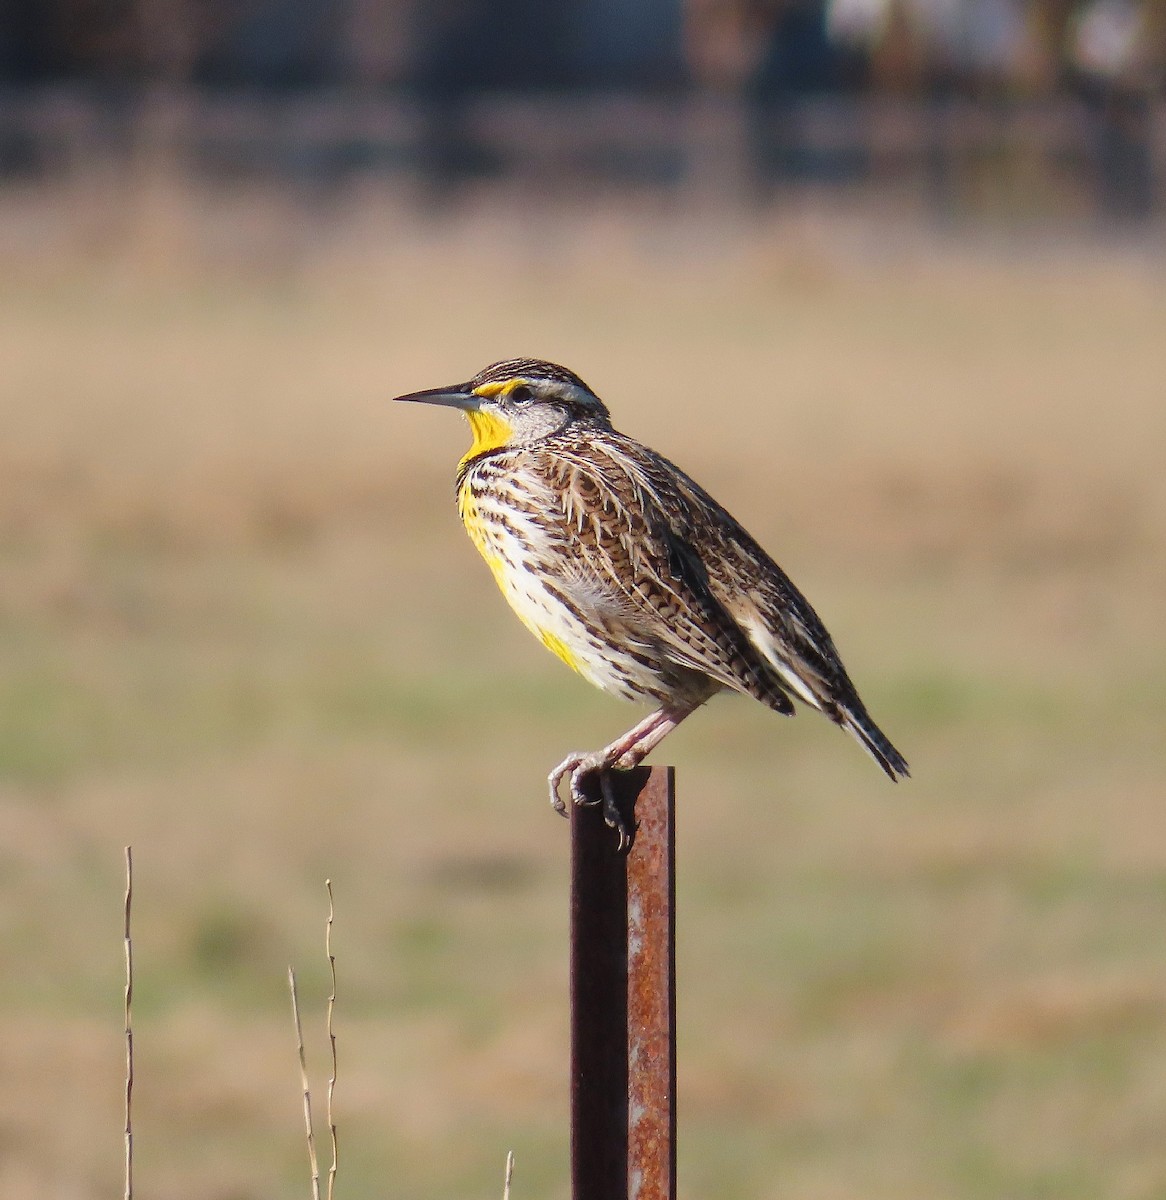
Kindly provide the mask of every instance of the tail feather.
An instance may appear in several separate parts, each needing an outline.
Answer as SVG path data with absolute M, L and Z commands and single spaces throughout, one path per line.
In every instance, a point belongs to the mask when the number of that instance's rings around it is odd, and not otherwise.
M 855 711 L 841 711 L 838 716 L 839 724 L 854 736 L 892 781 L 910 775 L 908 764 L 905 759 L 869 716 L 862 707 Z

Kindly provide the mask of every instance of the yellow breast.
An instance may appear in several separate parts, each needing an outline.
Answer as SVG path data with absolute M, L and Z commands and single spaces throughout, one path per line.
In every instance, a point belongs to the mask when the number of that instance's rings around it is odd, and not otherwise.
M 546 628 L 537 628 L 532 625 L 528 625 L 546 648 L 554 654 L 570 668 L 578 673 L 583 674 L 579 661 L 564 641 Z
M 471 540 L 487 563 L 500 587 L 506 592 L 505 576 L 508 564 L 500 549 L 496 546 L 491 526 L 483 519 L 471 486 L 468 480 L 463 482 L 458 494 L 458 509 L 464 526 Z
M 459 512 L 469 537 L 486 562 L 506 600 L 526 627 L 553 653 L 573 670 L 580 671 L 579 661 L 565 641 L 554 630 L 546 607 L 547 599 L 545 592 L 529 572 L 507 555 L 499 540 L 501 535 L 498 529 L 483 516 L 468 478 L 463 482 L 458 495 Z

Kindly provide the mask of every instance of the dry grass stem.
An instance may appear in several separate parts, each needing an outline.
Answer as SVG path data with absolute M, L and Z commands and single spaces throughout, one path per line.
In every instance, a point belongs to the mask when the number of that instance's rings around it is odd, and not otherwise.
M 314 1200 L 320 1200 L 319 1171 L 314 1135 L 309 1084 L 306 1065 L 306 1061 L 294 968 L 289 965 L 288 976 L 301 1077 L 305 1129 L 311 1177 L 311 1194 Z
M 125 1070 L 124 1109 L 124 1200 L 133 1200 L 133 1153 L 132 1098 L 134 1075 L 132 1016 L 133 982 L 133 963 L 131 929 L 132 897 L 132 848 L 127 845 L 124 849 L 125 866 L 124 921 L 123 927 L 125 974 L 124 1003 Z
M 506 1162 L 504 1184 L 504 1191 L 503 1200 L 510 1200 L 510 1195 L 514 1161 L 514 1156 L 513 1151 L 508 1151 Z
M 327 1098 L 327 1115 L 331 1146 L 331 1163 L 328 1174 L 327 1200 L 333 1200 L 335 1178 L 337 1169 L 338 1153 L 337 1131 L 333 1111 L 333 1102 L 337 1073 L 337 1047 L 333 1024 L 333 1019 L 336 996 L 336 975 L 335 958 L 331 946 L 331 937 L 334 920 L 334 908 L 331 879 L 325 880 L 328 899 L 328 912 L 325 937 L 325 947 L 330 973 L 330 992 L 327 1003 L 326 1023 L 331 1055 L 331 1071 L 328 1083 Z

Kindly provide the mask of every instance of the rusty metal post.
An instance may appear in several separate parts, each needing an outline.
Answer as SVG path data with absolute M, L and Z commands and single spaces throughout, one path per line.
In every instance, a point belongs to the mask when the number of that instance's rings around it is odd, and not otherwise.
M 572 809 L 571 948 L 571 1142 L 572 1200 L 674 1200 L 676 1173 L 674 771 L 668 766 L 617 773 L 616 796 L 635 839 L 626 855 L 617 852 L 615 833 L 606 827 L 598 806 Z

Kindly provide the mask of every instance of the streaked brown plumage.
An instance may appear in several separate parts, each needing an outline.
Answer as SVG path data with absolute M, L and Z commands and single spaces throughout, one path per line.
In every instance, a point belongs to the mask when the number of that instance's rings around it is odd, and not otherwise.
M 613 428 L 606 407 L 574 372 L 540 360 L 516 359 L 492 364 L 465 384 L 398 397 L 461 408 L 470 422 L 475 442 L 458 467 L 457 496 L 462 519 L 516 613 L 551 650 L 597 686 L 628 699 L 654 700 L 660 708 L 601 752 L 572 754 L 550 774 L 551 801 L 564 812 L 557 785 L 569 773 L 574 802 L 591 803 L 587 777 L 598 774 L 606 818 L 628 840 L 613 800 L 608 771 L 636 765 L 678 723 L 722 688 L 747 693 L 781 714 L 794 713 L 794 698 L 815 707 L 855 736 L 892 780 L 907 774 L 907 763 L 870 718 L 822 622 L 792 582 L 746 530 L 704 490 L 671 462 Z

